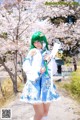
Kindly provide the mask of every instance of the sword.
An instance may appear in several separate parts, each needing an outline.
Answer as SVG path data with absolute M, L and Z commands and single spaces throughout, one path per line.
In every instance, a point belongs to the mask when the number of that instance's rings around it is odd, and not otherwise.
M 50 60 L 48 62 L 46 61 L 48 65 L 49 63 L 50 62 L 52 58 L 54 58 L 58 51 L 61 45 L 59 44 L 61 43 L 54 43 L 54 45 L 50 55 Z M 41 78 L 42 74 L 40 73 L 39 72 L 39 76 L 36 80 L 36 81 Z M 44 45 L 44 47 L 45 47 L 45 46 Z

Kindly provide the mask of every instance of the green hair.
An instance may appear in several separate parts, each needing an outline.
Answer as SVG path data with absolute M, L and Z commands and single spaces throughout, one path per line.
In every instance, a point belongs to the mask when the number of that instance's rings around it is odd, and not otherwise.
M 46 44 L 46 48 L 48 51 L 48 44 L 46 36 L 41 32 L 39 31 L 37 32 L 36 32 L 32 35 L 30 48 L 31 49 L 35 48 L 34 43 L 34 42 L 38 41 L 42 43 L 44 42 Z

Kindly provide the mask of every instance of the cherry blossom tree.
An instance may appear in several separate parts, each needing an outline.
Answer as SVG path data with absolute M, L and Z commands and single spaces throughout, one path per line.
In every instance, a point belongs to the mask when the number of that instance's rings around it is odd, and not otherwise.
M 63 0 L 65 1 L 60 3 L 61 0 L 58 1 L 56 5 L 55 2 L 55 0 L 54 1 L 54 2 L 50 0 L 51 1 L 47 2 L 48 11 L 49 11 L 51 12 L 47 12 L 51 19 L 51 21 L 53 24 L 54 29 L 53 34 L 54 38 L 59 38 L 59 39 L 63 44 L 63 49 L 67 56 L 68 55 L 73 56 L 79 53 L 80 51 L 80 36 L 79 32 L 80 26 L 80 7 L 79 3 L 74 2 L 69 0 Z M 73 18 L 70 17 L 75 17 Z M 65 3 L 67 4 L 64 4 Z
M 20 37 L 21 34 L 25 31 L 28 26 L 24 26 L 26 27 L 21 30 L 20 31 L 20 27 L 19 29 L 20 25 L 21 23 L 22 25 L 20 16 L 21 14 L 20 4 L 19 2 L 15 4 L 15 6 L 11 6 L 13 5 L 6 3 L 10 6 L 7 6 L 5 9 L 5 4 L 2 8 L 2 11 L 0 13 L 2 14 L 0 14 L 1 19 L 0 23 L 1 21 L 1 26 L 2 28 L 0 32 L 1 33 L 0 48 L 1 49 L 0 52 L 0 63 L 3 67 L 4 65 L 5 70 L 8 72 L 11 79 L 13 83 L 13 89 L 16 94 L 17 92 L 17 73 L 18 69 L 17 68 L 18 58 L 22 58 L 19 60 L 21 60 L 21 63 L 23 58 L 22 57 L 22 56 L 25 51 L 27 52 L 28 47 L 28 43 L 26 41 L 26 43 L 23 41 L 22 40 Z M 3 58 L 7 56 L 8 54 L 12 54 L 11 55 L 13 58 L 13 65 L 11 62 L 12 68 L 12 73 L 10 69 L 10 64 L 8 67 Z M 13 7 L 15 7 L 17 13 L 12 14 L 14 15 L 14 19 L 11 13 L 13 9 Z M 4 35 L 6 34 L 6 39 Z M 15 12 L 14 10 L 13 12 Z M 18 15 L 15 15 L 16 14 Z
M 15 0 L 13 3 L 9 0 L 0 7 L 0 28 L 1 26 L 0 33 L 0 64 L 2 64 L 8 72 L 13 82 L 13 87 L 16 94 L 17 90 L 17 62 L 20 56 L 22 61 L 23 57 L 21 56 L 25 56 L 27 51 L 29 50 L 29 45 L 32 34 L 36 31 L 42 31 L 46 36 L 49 42 L 49 44 L 53 44 L 50 42 L 55 42 L 57 38 L 61 42 L 63 49 L 67 55 L 68 52 L 71 56 L 72 55 L 76 54 L 79 50 L 80 44 L 80 36 L 79 32 L 80 28 L 80 6 L 78 6 L 71 4 L 66 5 L 62 4 L 54 5 L 48 5 L 46 4 L 46 0 L 34 0 L 30 1 L 20 0 Z M 10 53 L 12 55 L 13 59 L 14 70 L 11 72 L 9 67 L 3 60 L 4 56 L 8 56 L 6 55 Z M 74 23 L 67 21 L 67 18 L 70 16 L 75 16 L 75 20 Z M 53 0 L 47 0 L 47 2 L 53 2 Z M 69 0 L 65 0 L 66 2 L 71 1 Z M 59 0 L 55 2 L 60 2 L 60 0 Z

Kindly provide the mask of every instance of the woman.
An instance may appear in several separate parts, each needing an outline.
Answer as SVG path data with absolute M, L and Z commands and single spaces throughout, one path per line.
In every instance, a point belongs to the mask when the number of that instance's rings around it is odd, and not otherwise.
M 54 84 L 53 85 L 52 77 L 54 73 L 52 73 L 57 71 L 57 67 L 54 59 L 52 58 L 50 58 L 50 53 L 48 49 L 48 44 L 47 40 L 45 36 L 42 32 L 38 31 L 32 35 L 31 44 L 31 48 L 23 64 L 23 69 L 25 72 L 27 76 L 27 81 L 24 87 L 21 98 L 21 101 L 26 101 L 24 102 L 30 103 L 32 104 L 35 112 L 34 120 L 47 120 L 47 117 L 51 101 L 53 101 L 55 99 L 59 98 L 59 96 L 57 92 L 56 93 L 56 88 Z M 53 68 L 54 66 L 54 70 L 53 72 Z

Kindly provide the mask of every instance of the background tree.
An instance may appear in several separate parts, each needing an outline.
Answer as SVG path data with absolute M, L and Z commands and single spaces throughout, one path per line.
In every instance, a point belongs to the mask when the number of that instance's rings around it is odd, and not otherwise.
M 56 39 L 60 41 L 61 42 L 64 53 L 64 55 L 68 55 L 72 56 L 78 53 L 79 53 L 80 43 L 80 32 L 79 34 L 80 26 L 80 6 L 77 4 L 73 4 L 73 2 L 67 2 L 65 0 L 62 2 L 60 1 L 56 2 L 58 4 L 54 4 L 55 1 L 54 2 L 49 0 L 51 2 L 46 2 L 46 0 L 42 0 L 38 1 L 39 0 L 33 1 L 35 0 L 29 1 L 24 1 L 26 0 L 20 1 L 13 1 L 13 2 L 9 0 L 0 7 L 0 51 L 0 64 L 2 64 L 5 68 L 9 74 L 12 80 L 13 84 L 13 88 L 15 93 L 17 92 L 17 71 L 18 71 L 17 67 L 18 59 L 24 60 L 23 59 L 23 57 L 26 56 L 26 51 L 30 50 L 28 45 L 30 42 L 31 37 L 34 32 L 38 30 L 43 32 L 46 35 L 50 45 L 53 40 L 53 44 L 56 40 Z M 10 69 L 11 69 L 8 65 L 7 67 L 7 60 L 5 63 L 4 58 L 10 53 L 13 59 L 11 62 L 12 66 L 12 72 Z M 64 4 L 65 1 L 66 3 Z
M 0 32 L 1 36 L 0 45 L 1 45 L 0 50 L 1 48 L 0 55 L 0 63 L 3 67 L 4 66 L 5 69 L 8 73 L 13 83 L 13 87 L 14 93 L 17 93 L 18 92 L 17 87 L 17 73 L 18 71 L 17 66 L 19 59 L 18 61 L 18 57 L 21 61 L 22 63 L 23 57 L 23 50 L 24 52 L 27 51 L 27 41 L 26 43 L 23 41 L 21 41 L 20 36 L 26 29 L 27 28 L 26 25 L 24 30 L 24 27 L 22 31 L 18 31 L 21 29 L 19 28 L 21 24 L 21 7 L 19 2 L 17 3 L 14 5 L 15 4 L 5 3 L 7 4 L 6 8 L 4 3 L 4 7 L 0 10 L 3 10 L 0 12 L 1 14 L 0 13 L 1 17 L 0 15 L 1 19 L 1 26 L 2 28 Z M 5 55 L 5 60 L 8 54 L 10 54 L 13 59 L 12 58 L 11 63 L 12 67 L 9 65 L 8 67 L 6 63 L 8 61 L 4 61 L 4 57 Z M 15 17 L 13 19 L 12 12 L 13 14 L 13 10 L 14 6 L 16 9 L 17 15 L 13 16 Z M 23 76 L 23 72 L 21 68 L 22 74 Z M 11 67 L 12 68 L 12 72 L 11 69 Z M 5 24 L 5 29 L 4 27 Z M 7 32 L 2 32 L 5 31 Z

